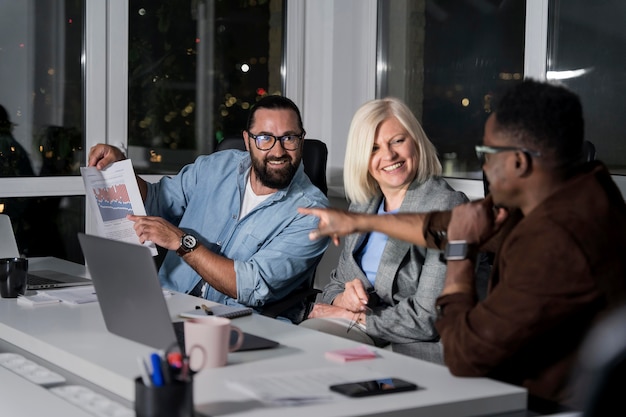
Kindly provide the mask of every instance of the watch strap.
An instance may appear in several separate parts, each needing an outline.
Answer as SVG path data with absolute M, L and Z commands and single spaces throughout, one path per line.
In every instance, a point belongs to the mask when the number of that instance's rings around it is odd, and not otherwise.
M 478 250 L 478 245 L 470 243 L 464 240 L 454 240 L 447 243 L 444 252 L 443 257 L 445 261 L 454 260 L 461 260 L 470 259 L 476 257 Z

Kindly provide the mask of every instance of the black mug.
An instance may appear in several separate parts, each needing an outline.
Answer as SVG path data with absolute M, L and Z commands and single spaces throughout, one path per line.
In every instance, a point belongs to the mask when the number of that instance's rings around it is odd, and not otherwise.
M 23 295 L 26 291 L 27 285 L 28 260 L 24 258 L 4 258 L 0 260 L 0 295 L 4 298 L 15 298 L 19 295 Z

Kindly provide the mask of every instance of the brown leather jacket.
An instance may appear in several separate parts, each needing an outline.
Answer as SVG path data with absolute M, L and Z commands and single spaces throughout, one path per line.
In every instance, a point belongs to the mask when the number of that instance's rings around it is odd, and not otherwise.
M 510 217 L 505 227 L 488 243 L 497 247 L 487 298 L 480 303 L 470 294 L 457 293 L 440 297 L 437 302 L 444 314 L 435 322 L 444 346 L 444 360 L 452 373 L 459 376 L 484 376 L 526 387 L 530 394 L 545 399 L 566 403 L 570 394 L 568 386 L 579 346 L 592 325 L 613 306 L 625 299 L 626 290 L 626 204 L 604 164 L 596 161 L 585 165 L 582 172 L 572 178 L 526 217 L 519 213 Z M 445 228 L 450 213 L 433 213 L 425 224 L 424 233 L 430 245 L 440 246 L 446 242 L 438 241 L 436 231 Z

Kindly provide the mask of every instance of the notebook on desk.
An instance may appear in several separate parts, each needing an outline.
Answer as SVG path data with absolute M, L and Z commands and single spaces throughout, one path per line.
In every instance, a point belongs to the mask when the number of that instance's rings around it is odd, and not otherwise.
M 166 349 L 177 344 L 184 353 L 184 334 L 182 321 L 172 322 L 159 280 L 155 264 L 149 249 L 140 245 L 79 233 L 78 237 L 96 292 L 107 329 L 112 333 L 158 349 Z M 275 341 L 244 332 L 244 342 L 239 351 L 271 348 L 279 345 Z
M 47 270 L 42 270 L 38 271 L 33 271 L 28 273 L 27 284 L 27 289 L 32 290 L 51 288 L 58 288 L 81 285 L 91 285 L 92 281 L 86 278 L 59 272 Z M 0 258 L 11 258 L 20 256 L 10 218 L 6 215 L 0 213 Z

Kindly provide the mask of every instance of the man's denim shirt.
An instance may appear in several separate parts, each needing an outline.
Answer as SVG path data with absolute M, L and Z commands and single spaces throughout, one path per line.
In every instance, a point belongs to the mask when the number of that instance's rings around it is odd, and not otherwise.
M 233 260 L 237 278 L 237 301 L 208 286 L 205 295 L 207 299 L 226 304 L 240 304 L 257 308 L 280 299 L 312 279 L 314 271 L 329 243 L 328 239 L 311 241 L 308 236 L 309 232 L 317 227 L 318 219 L 313 216 L 304 216 L 297 212 L 297 207 L 328 207 L 328 201 L 322 192 L 312 184 L 300 165 L 294 178 L 288 187 L 276 192 L 240 220 L 239 215 L 245 189 L 247 173 L 252 163 L 248 152 L 227 150 L 200 157 L 192 164 L 185 166 L 175 177 L 164 177 L 157 183 L 149 185 L 145 204 L 147 215 L 162 217 L 183 230 L 196 236 L 203 245 L 218 254 Z M 181 292 L 190 292 L 201 278 L 188 264 L 173 251 L 168 251 L 159 272 L 162 287 Z

